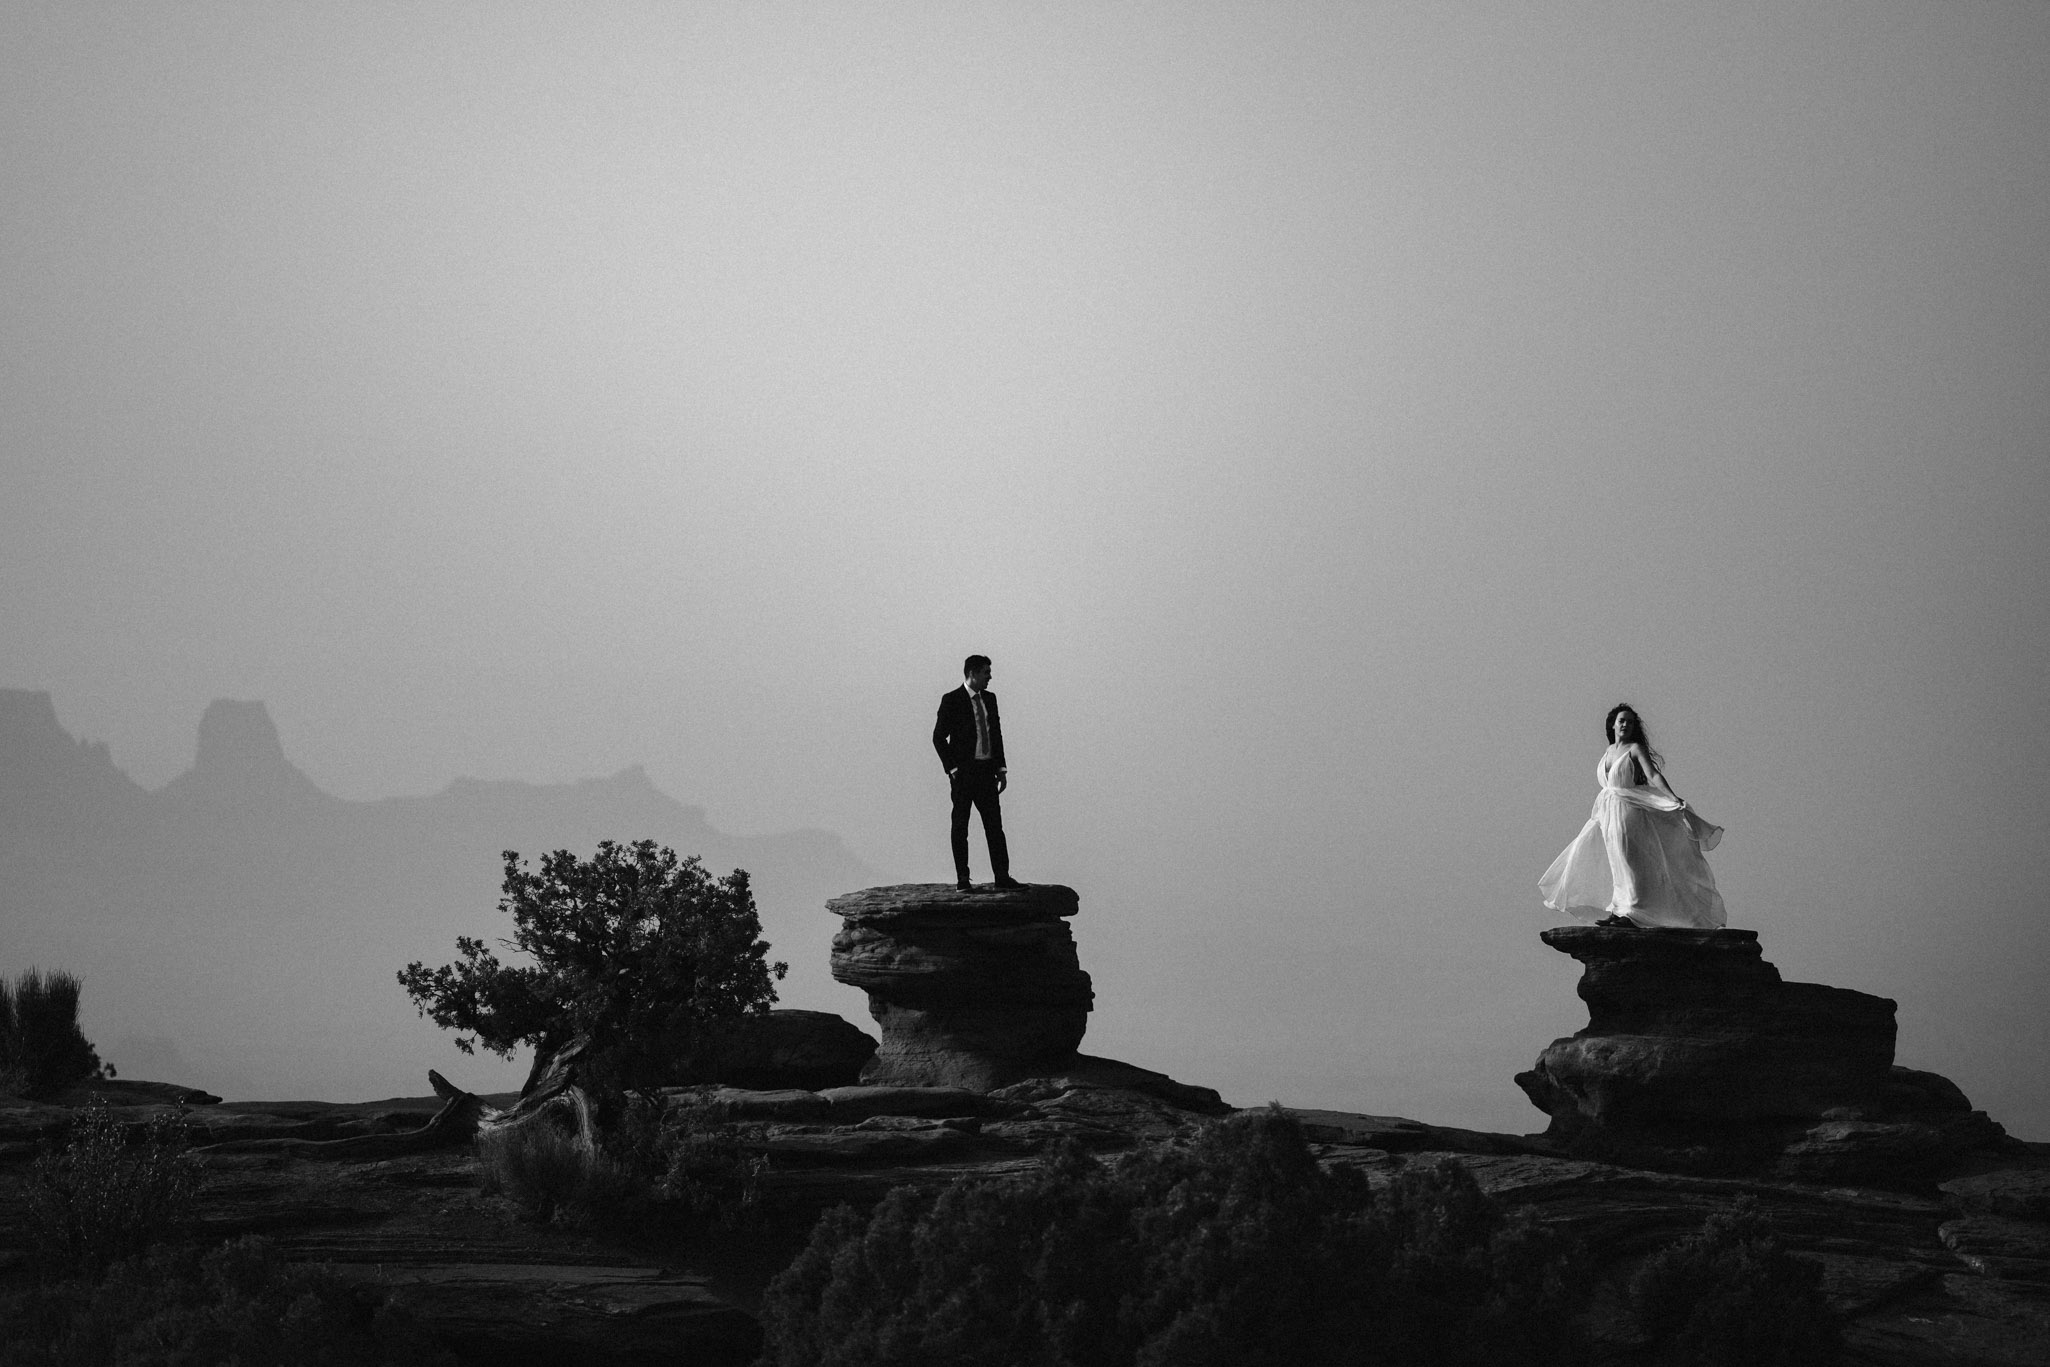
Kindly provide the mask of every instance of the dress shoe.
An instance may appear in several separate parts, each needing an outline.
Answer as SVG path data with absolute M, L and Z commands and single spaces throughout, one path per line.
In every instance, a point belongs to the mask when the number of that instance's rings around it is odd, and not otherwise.
M 1001 888 L 1018 888 L 1024 885 L 1007 875 L 994 879 L 994 886 Z
M 967 892 L 972 890 L 972 885 L 969 879 L 965 877 L 960 877 L 956 884 L 958 891 Z

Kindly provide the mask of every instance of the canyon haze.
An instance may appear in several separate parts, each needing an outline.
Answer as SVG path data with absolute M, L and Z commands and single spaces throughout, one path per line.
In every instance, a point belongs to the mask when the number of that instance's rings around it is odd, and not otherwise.
M 159 789 L 145 789 L 114 765 L 106 747 L 67 734 L 47 692 L 0 689 L 0 969 L 64 968 L 84 978 L 83 1026 L 121 1075 L 170 1079 L 224 1095 L 364 1100 L 418 1092 L 425 1068 L 441 1068 L 483 1092 L 517 1085 L 526 1061 L 460 1056 L 447 1033 L 420 1019 L 394 978 L 406 962 L 451 960 L 456 935 L 508 936 L 512 922 L 495 908 L 505 849 L 529 858 L 562 846 L 587 854 L 602 840 L 655 839 L 721 873 L 748 869 L 773 956 L 790 964 L 781 1004 L 832 1010 L 867 1025 L 862 998 L 827 975 L 825 899 L 875 878 L 836 836 L 815 829 L 737 838 L 713 829 L 703 812 L 658 790 L 640 768 L 569 784 L 457 780 L 432 795 L 353 802 L 325 793 L 289 761 L 263 702 L 216 700 L 201 718 L 194 766 Z

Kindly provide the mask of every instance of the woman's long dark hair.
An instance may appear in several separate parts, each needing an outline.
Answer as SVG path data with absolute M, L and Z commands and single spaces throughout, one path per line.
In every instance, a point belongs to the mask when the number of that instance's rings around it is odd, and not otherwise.
M 1656 767 L 1663 769 L 1664 757 L 1653 748 L 1640 714 L 1634 706 L 1628 703 L 1619 703 L 1610 709 L 1605 719 L 1604 727 L 1605 739 L 1610 744 L 1622 739 L 1616 733 L 1616 725 L 1619 715 L 1628 714 L 1634 724 L 1635 740 L 1642 745 Z

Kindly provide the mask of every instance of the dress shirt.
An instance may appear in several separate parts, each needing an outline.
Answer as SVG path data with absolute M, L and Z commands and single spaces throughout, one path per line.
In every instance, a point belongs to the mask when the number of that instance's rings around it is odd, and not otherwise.
M 969 686 L 968 691 L 976 727 L 976 738 L 974 758 L 979 761 L 987 760 L 991 757 L 990 736 L 987 714 L 981 691 Z

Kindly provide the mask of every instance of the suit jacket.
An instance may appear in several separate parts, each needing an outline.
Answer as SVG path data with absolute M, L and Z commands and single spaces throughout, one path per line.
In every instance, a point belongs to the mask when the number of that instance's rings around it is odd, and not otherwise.
M 969 693 L 965 685 L 944 694 L 940 701 L 933 737 L 933 744 L 945 769 L 951 772 L 974 758 L 976 744 L 976 725 Z M 998 770 L 1006 768 L 1001 724 L 996 695 L 986 690 L 982 694 L 989 732 L 991 765 Z

